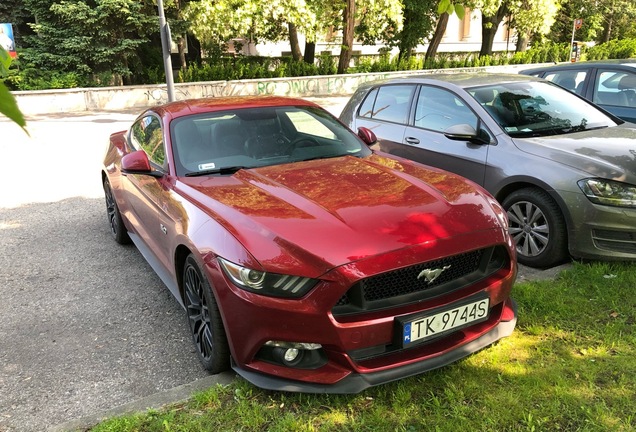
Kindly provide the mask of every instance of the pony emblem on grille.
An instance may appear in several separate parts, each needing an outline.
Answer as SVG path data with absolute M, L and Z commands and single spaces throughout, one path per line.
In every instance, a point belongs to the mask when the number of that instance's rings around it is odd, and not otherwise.
M 451 265 L 448 265 L 441 268 L 431 269 L 426 269 L 420 272 L 418 276 L 417 275 L 417 279 L 422 279 L 420 278 L 424 277 L 427 283 L 430 284 L 438 278 L 443 272 L 451 267 Z

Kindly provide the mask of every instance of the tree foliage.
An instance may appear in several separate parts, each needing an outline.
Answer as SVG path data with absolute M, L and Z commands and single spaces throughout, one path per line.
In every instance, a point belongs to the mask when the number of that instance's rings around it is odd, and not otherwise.
M 309 35 L 315 34 L 319 2 L 307 2 L 303 0 L 273 0 L 266 2 L 255 0 L 198 0 L 188 3 L 184 9 L 184 18 L 188 21 L 191 31 L 201 42 L 206 49 L 213 49 L 234 38 L 243 38 L 250 42 L 257 43 L 261 41 L 279 41 L 289 36 L 289 23 L 293 24 L 298 32 Z
M 150 33 L 158 31 L 156 12 L 152 4 L 134 0 L 60 0 L 52 2 L 45 0 L 25 0 L 26 5 L 33 15 L 34 19 L 30 25 L 35 34 L 23 38 L 28 48 L 21 53 L 20 60 L 24 67 L 44 71 L 73 72 L 82 76 L 97 77 L 101 74 L 119 77 L 125 80 L 132 74 L 133 70 L 142 68 L 138 55 L 138 49 L 148 42 Z
M 314 0 L 164 0 L 173 35 L 178 42 L 182 73 L 188 71 L 184 49 L 186 38 L 191 51 L 200 53 L 199 40 L 209 54 L 214 51 L 221 53 L 225 42 L 238 38 L 253 42 L 280 41 L 289 38 L 294 60 L 303 59 L 298 34 L 306 38 L 305 60 L 309 65 L 285 64 L 288 70 L 298 69 L 300 75 L 310 73 L 314 64 L 315 41 L 322 40 L 341 48 L 337 71 L 344 74 L 351 65 L 354 40 L 367 44 L 385 43 L 400 49 L 395 68 L 402 63 L 411 68 L 418 60 L 409 58 L 418 45 L 429 42 L 426 61 L 432 61 L 451 14 L 463 18 L 466 8 L 482 15 L 482 64 L 492 57 L 494 36 L 502 21 L 515 30 L 519 41 L 568 42 L 572 36 L 572 23 L 575 18 L 583 18 L 583 26 L 574 34 L 577 40 L 598 42 L 636 37 L 636 3 L 632 0 L 446 0 L 335 0 L 331 2 Z M 1 0 L 0 5 L 0 22 L 11 22 L 17 39 L 19 56 L 8 76 L 3 77 L 5 84 L 14 89 L 42 88 L 48 83 L 52 89 L 82 85 L 159 82 L 164 77 L 155 0 Z M 317 67 L 324 71 L 335 68 L 334 60 L 325 53 Z M 385 64 L 393 60 L 384 57 Z
M 402 23 L 401 30 L 396 33 L 390 41 L 391 45 L 399 47 L 399 60 L 406 60 L 410 58 L 414 49 L 419 45 L 430 39 L 439 16 L 434 12 L 437 5 L 437 0 L 403 0 L 402 15 Z
M 550 31 L 550 39 L 556 42 L 567 42 L 571 40 L 574 20 L 579 18 L 583 20 L 582 27 L 575 31 L 575 39 L 581 41 L 606 42 L 613 39 L 624 39 L 636 37 L 636 27 L 634 23 L 636 19 L 636 5 L 633 0 L 597 0 L 593 2 L 586 0 L 563 0 L 562 10 Z
M 508 17 L 508 25 L 516 30 L 520 37 L 545 34 L 550 31 L 560 7 L 559 0 L 469 0 L 464 3 L 473 9 L 479 10 L 482 16 L 482 45 L 479 56 L 492 55 L 492 48 L 495 35 L 501 23 Z

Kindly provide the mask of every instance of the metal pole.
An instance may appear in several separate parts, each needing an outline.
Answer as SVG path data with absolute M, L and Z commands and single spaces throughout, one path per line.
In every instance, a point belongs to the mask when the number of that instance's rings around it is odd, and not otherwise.
M 576 19 L 574 19 L 573 22 L 573 28 L 571 41 L 570 54 L 570 60 L 571 62 L 575 62 L 576 60 L 576 55 L 573 59 L 572 55 L 574 52 L 574 42 L 576 27 Z
M 163 0 L 157 0 L 159 16 L 160 33 L 161 39 L 165 74 L 167 87 L 168 101 L 171 102 L 175 101 L 174 90 L 174 83 L 171 59 L 171 39 L 169 26 L 166 21 L 164 9 Z

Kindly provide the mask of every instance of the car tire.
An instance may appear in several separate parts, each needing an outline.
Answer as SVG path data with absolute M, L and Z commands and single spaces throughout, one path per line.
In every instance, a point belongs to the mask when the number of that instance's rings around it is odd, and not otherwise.
M 110 185 L 108 180 L 104 179 L 103 186 L 107 211 L 107 215 L 112 235 L 116 242 L 123 245 L 131 243 L 131 240 L 126 229 Z
M 565 221 L 558 205 L 545 191 L 537 188 L 525 188 L 513 192 L 503 200 L 502 205 L 508 214 L 509 224 L 509 231 L 516 245 L 518 263 L 531 267 L 545 268 L 553 266 L 563 261 L 567 256 L 567 233 Z
M 192 254 L 186 258 L 183 274 L 184 301 L 189 325 L 200 362 L 207 371 L 214 374 L 227 370 L 230 366 L 230 357 L 228 344 L 219 309 L 210 285 Z

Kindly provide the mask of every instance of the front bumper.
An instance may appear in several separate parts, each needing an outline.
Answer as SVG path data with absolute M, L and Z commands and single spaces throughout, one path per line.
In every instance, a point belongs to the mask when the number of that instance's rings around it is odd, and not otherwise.
M 420 289 L 424 296 L 412 299 L 408 293 L 378 301 L 367 299 L 366 304 L 373 307 L 359 309 L 353 308 L 339 309 L 341 300 L 359 280 L 387 274 L 387 263 L 401 263 L 391 270 L 416 269 L 409 279 L 413 279 L 421 267 L 438 261 L 426 259 L 430 254 L 430 244 L 375 256 L 339 267 L 321 277 L 321 282 L 305 297 L 293 300 L 263 296 L 240 289 L 228 280 L 215 259 L 207 261 L 206 270 L 214 288 L 227 335 L 235 370 L 246 379 L 263 388 L 291 391 L 341 393 L 354 393 L 368 387 L 420 373 L 443 366 L 466 356 L 511 333 L 516 323 L 516 309 L 509 295 L 517 273 L 511 241 L 492 247 L 493 231 L 470 233 L 479 250 L 489 251 L 479 255 L 477 270 L 447 281 L 437 287 Z M 484 297 L 489 297 L 489 314 L 487 320 L 479 320 L 436 338 L 406 347 L 397 342 L 403 329 L 400 319 L 429 314 Z M 280 360 L 279 352 L 268 351 L 268 347 L 277 343 L 308 344 L 320 347 L 303 358 L 302 364 L 290 364 Z M 458 257 L 458 268 L 473 268 L 474 261 L 463 262 L 472 254 L 456 244 L 451 248 L 439 241 L 434 249 L 444 257 Z M 442 264 L 430 264 L 437 268 Z
M 636 260 L 636 209 L 614 207 L 595 204 L 591 202 L 581 193 L 562 194 L 567 208 L 577 210 L 570 213 L 571 222 L 568 232 L 570 253 L 574 258 L 612 260 Z
M 516 326 L 517 318 L 517 312 L 516 303 L 510 298 L 504 307 L 511 309 L 507 313 L 512 312 L 513 318 L 507 321 L 502 321 L 494 328 L 477 338 L 465 344 L 438 356 L 421 361 L 381 371 L 366 373 L 352 373 L 336 383 L 328 385 L 298 381 L 262 374 L 249 370 L 240 368 L 233 362 L 232 367 L 238 374 L 250 382 L 264 389 L 280 391 L 314 393 L 345 394 L 358 393 L 370 387 L 387 383 L 416 375 L 451 364 L 478 351 L 511 334 Z

